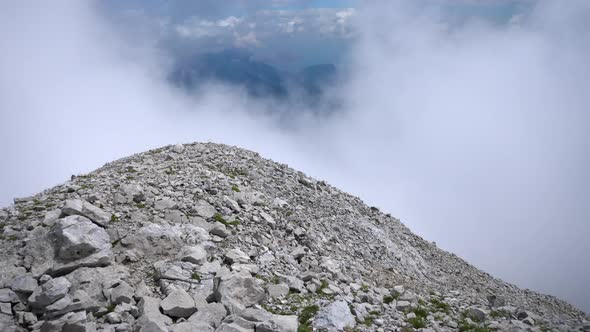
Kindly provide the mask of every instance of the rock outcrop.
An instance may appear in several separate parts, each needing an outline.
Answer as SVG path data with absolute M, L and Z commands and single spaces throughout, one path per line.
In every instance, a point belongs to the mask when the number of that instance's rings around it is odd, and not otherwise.
M 555 297 L 535 293 L 498 280 L 415 235 L 398 220 L 329 185 L 248 151 L 223 145 L 198 143 L 165 147 L 112 162 L 89 174 L 72 177 L 71 181 L 28 198 L 16 199 L 13 205 L 0 210 L 0 331 L 86 331 L 147 332 L 230 331 L 234 332 L 357 331 L 590 331 L 587 315 Z

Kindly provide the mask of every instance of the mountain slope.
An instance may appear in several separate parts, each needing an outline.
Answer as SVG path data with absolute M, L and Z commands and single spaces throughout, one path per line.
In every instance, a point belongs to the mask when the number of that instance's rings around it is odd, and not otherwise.
M 225 145 L 197 143 L 160 148 L 109 163 L 100 169 L 29 198 L 15 200 L 15 204 L 0 211 L 2 227 L 0 293 L 0 331 L 34 330 L 39 331 L 298 331 L 324 330 L 393 331 L 403 330 L 448 331 L 532 330 L 589 331 L 588 317 L 570 305 L 554 297 L 520 289 L 483 272 L 417 236 L 396 219 L 331 186 L 282 165 L 260 157 L 257 153 Z

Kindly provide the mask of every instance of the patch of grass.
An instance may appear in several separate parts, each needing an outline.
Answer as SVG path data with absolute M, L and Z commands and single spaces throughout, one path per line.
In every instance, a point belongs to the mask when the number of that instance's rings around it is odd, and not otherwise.
M 217 213 L 213 216 L 213 218 L 214 220 L 223 224 L 227 224 L 227 222 L 223 217 L 221 214 Z
M 421 307 L 418 307 L 412 310 L 412 311 L 417 317 L 426 318 L 428 316 L 428 312 L 425 308 Z
M 364 325 L 368 327 L 372 326 L 374 322 L 374 317 L 370 315 L 370 316 L 367 317 L 363 322 Z
M 16 236 L 12 235 L 10 236 L 8 236 L 7 239 L 9 241 L 17 241 L 18 239 Z
M 394 301 L 395 300 L 394 296 L 390 295 L 387 295 L 383 297 L 383 302 L 384 304 L 388 304 Z
M 131 173 L 137 173 L 137 170 L 133 169 L 135 168 L 131 166 L 127 166 L 126 168 L 126 172 Z
M 362 284 L 361 288 L 360 289 L 361 291 L 366 292 L 369 290 L 369 285 L 367 284 Z
M 145 208 L 145 204 L 143 203 L 139 203 L 135 205 L 137 206 L 135 207 L 140 208 Z
M 491 318 L 510 318 L 510 314 L 508 312 L 500 310 L 492 310 L 489 315 L 490 315 Z
M 434 306 L 435 310 L 440 311 L 447 313 L 450 311 L 450 306 L 446 303 L 436 298 L 434 298 L 430 301 L 433 306 Z
M 112 214 L 111 217 L 110 221 L 113 222 L 118 222 L 120 220 L 119 217 L 114 214 Z
M 317 313 L 319 310 L 319 306 L 314 304 L 306 307 L 302 310 L 299 316 L 299 323 L 302 325 L 309 325 L 309 320 L 313 318 Z
M 492 332 L 493 330 L 487 327 L 483 327 L 473 324 L 471 324 L 464 320 L 462 320 L 458 323 L 458 327 L 459 331 L 464 332 Z
M 297 332 L 313 332 L 313 328 L 311 326 L 307 325 L 304 325 L 302 324 L 298 326 Z
M 320 285 L 316 291 L 316 294 L 322 295 L 323 294 L 323 290 L 328 287 L 329 283 L 324 279 L 322 279 Z
M 240 222 L 236 220 L 229 222 L 220 214 L 218 213 L 216 213 L 213 218 L 216 221 L 225 225 L 226 226 L 236 226 L 241 224 Z
M 382 313 L 378 310 L 374 310 L 369 312 L 370 315 L 374 315 L 377 316 L 381 314 Z
M 238 187 L 234 185 L 231 189 L 232 189 L 232 191 L 240 193 L 239 192 L 241 191 Z
M 408 323 L 414 328 L 417 329 L 424 328 L 426 327 L 426 323 L 424 319 L 425 318 L 420 317 L 416 316 L 418 317 L 415 317 L 408 319 Z
M 199 273 L 195 271 L 195 272 L 192 273 L 191 278 L 193 280 L 197 280 L 195 281 L 199 282 L 201 281 L 201 277 Z
M 116 308 L 116 304 L 110 303 L 106 308 L 108 313 L 114 312 L 115 308 Z
M 274 309 L 274 308 L 266 304 L 262 304 L 262 307 L 267 311 L 273 314 L 278 315 L 291 315 L 294 313 L 289 311 L 283 310 Z M 296 307 L 295 310 L 297 309 Z

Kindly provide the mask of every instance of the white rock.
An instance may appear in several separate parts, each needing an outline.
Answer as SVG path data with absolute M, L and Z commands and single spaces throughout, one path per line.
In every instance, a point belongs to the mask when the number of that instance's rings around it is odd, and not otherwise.
M 349 328 L 355 328 L 356 322 L 346 302 L 344 301 L 336 301 L 320 309 L 314 320 L 314 328 L 323 329 L 327 331 L 341 331 L 348 327 Z
M 83 216 L 89 219 L 100 226 L 104 227 L 108 225 L 111 220 L 112 214 L 105 211 L 93 205 L 88 202 L 77 199 L 73 199 L 71 200 L 67 200 L 62 210 L 62 215 L 68 216 L 77 215 Z
M 52 279 L 42 285 L 35 290 L 28 299 L 29 302 L 33 308 L 41 308 L 50 304 L 64 297 L 68 292 L 71 286 L 71 284 L 67 279 L 63 277 Z
M 191 263 L 200 265 L 207 261 L 207 253 L 203 246 L 189 246 L 191 247 L 186 247 L 180 252 L 179 257 L 182 261 L 186 261 Z
M 234 274 L 221 279 L 218 287 L 215 293 L 215 297 L 217 301 L 224 304 L 228 308 L 231 313 L 236 313 L 246 308 L 262 302 L 265 298 L 265 294 L 264 289 L 257 284 L 257 279 Z
M 172 317 L 181 318 L 179 317 L 186 318 L 190 317 L 193 313 L 197 311 L 196 305 L 194 299 L 187 293 L 182 289 L 177 289 L 170 293 L 165 299 L 161 301 L 160 306 L 165 314 Z
M 179 154 L 183 153 L 185 149 L 184 145 L 180 144 L 177 144 L 172 147 L 172 151 L 178 154 Z
M 25 276 L 20 276 L 15 278 L 12 282 L 11 284 L 11 288 L 13 291 L 28 294 L 32 293 L 38 286 L 38 283 L 36 279 L 29 275 L 23 275 Z

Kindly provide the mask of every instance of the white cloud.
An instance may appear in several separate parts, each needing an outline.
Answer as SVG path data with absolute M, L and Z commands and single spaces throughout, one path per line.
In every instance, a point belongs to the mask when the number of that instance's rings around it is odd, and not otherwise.
M 219 20 L 218 19 L 217 24 L 219 27 L 230 28 L 234 28 L 244 20 L 241 18 L 237 18 L 233 16 L 230 16 L 225 19 Z
M 238 32 L 234 32 L 234 46 L 239 48 L 258 47 L 262 44 L 261 43 L 257 38 L 255 33 L 251 31 L 241 36 Z

